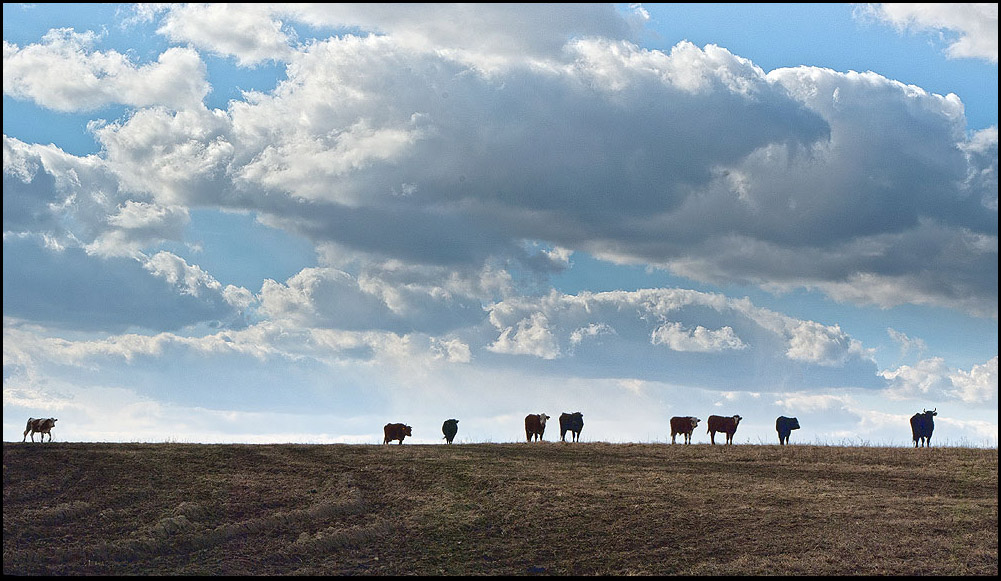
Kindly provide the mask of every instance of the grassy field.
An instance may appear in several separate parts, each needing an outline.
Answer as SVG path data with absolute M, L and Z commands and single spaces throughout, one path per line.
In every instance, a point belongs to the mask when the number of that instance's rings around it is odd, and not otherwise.
M 996 575 L 998 571 L 998 451 L 994 449 L 744 445 L 732 446 L 545 442 L 536 444 L 394 445 L 207 445 L 187 444 L 3 443 L 3 574 L 185 574 L 380 574 L 597 575 L 601 574 Z

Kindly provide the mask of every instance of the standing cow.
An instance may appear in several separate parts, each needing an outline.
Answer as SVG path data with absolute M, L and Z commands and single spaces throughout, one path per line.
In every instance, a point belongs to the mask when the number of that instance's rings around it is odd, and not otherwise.
M 576 412 L 572 413 L 562 413 L 559 418 L 561 434 L 561 441 L 565 441 L 565 435 L 568 430 L 572 433 L 572 441 L 576 442 L 579 441 L 579 435 L 583 427 L 583 417 L 581 412 Z
M 781 416 L 776 419 L 776 429 L 778 434 L 780 445 L 788 444 L 790 436 L 792 430 L 801 429 L 797 418 Z
M 931 411 L 926 410 L 911 417 L 910 422 L 912 430 L 912 435 L 914 443 L 914 447 L 917 448 L 920 442 L 922 446 L 930 446 L 930 442 L 934 427 L 933 417 L 937 414 L 937 407 Z
M 389 423 L 384 426 L 384 444 L 387 444 L 394 440 L 398 440 L 401 446 L 406 436 L 412 436 L 412 427 L 401 423 Z
M 730 417 L 726 417 L 714 415 L 710 415 L 708 419 L 708 432 L 711 437 L 711 442 L 714 446 L 714 437 L 716 432 L 722 432 L 726 434 L 726 444 L 732 444 L 732 438 L 742 417 L 738 415 Z
M 528 442 L 532 442 L 534 437 L 536 441 L 541 441 L 546 427 L 546 421 L 551 417 L 543 413 L 539 414 L 529 414 L 525 419 L 525 429 Z
M 457 432 L 458 419 L 449 419 L 444 422 L 442 428 L 444 438 L 448 444 L 451 444 Z
M 695 417 L 689 416 L 680 417 L 676 416 L 671 418 L 670 422 L 671 430 L 672 444 L 676 443 L 676 434 L 684 434 L 685 444 L 690 444 L 692 435 L 698 424 L 701 420 Z
M 34 433 L 40 433 L 40 443 L 45 441 L 44 435 L 48 433 L 50 443 L 52 438 L 50 430 L 54 427 L 54 425 L 57 420 L 56 418 L 29 418 L 26 428 L 24 432 L 23 442 L 25 442 L 30 431 L 32 441 L 34 442 Z

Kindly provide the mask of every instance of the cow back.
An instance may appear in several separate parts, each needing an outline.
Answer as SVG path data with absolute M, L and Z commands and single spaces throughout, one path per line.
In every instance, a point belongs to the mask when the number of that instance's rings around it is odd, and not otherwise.
M 573 413 L 562 413 L 559 419 L 560 421 L 561 430 L 568 430 L 578 432 L 583 428 L 583 418 L 581 412 L 575 412 Z

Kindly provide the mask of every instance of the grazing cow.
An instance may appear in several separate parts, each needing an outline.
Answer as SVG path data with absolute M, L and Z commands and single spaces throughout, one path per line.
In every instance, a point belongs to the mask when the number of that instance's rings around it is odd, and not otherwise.
M 455 419 L 449 419 L 444 422 L 442 428 L 444 438 L 448 444 L 451 444 L 457 432 L 457 425 L 459 420 Z
M 792 430 L 801 429 L 797 418 L 781 416 L 776 419 L 776 428 L 779 437 L 780 445 L 784 445 L 789 443 L 789 438 Z
M 930 446 L 930 441 L 934 427 L 933 416 L 937 415 L 937 407 L 931 411 L 926 410 L 911 417 L 910 422 L 912 429 L 912 435 L 914 443 L 914 447 L 918 447 L 920 441 L 923 446 Z
M 690 444 L 692 435 L 698 424 L 701 420 L 695 417 L 689 416 L 680 417 L 676 416 L 671 418 L 670 422 L 671 428 L 672 444 L 676 443 L 675 439 L 677 434 L 683 434 L 685 439 L 685 444 Z
M 23 442 L 25 441 L 30 431 L 32 440 L 34 443 L 34 433 L 41 433 L 40 442 L 45 442 L 44 435 L 49 434 L 49 442 L 52 438 L 50 430 L 54 427 L 57 418 L 29 418 L 24 434 Z
M 525 426 L 527 441 L 532 442 L 534 437 L 537 441 L 541 441 L 546 425 L 546 421 L 551 417 L 543 413 L 539 414 L 529 414 L 525 419 Z
M 583 427 L 583 417 L 581 412 L 575 412 L 573 413 L 562 413 L 559 419 L 561 434 L 561 441 L 565 441 L 565 435 L 568 430 L 572 433 L 572 441 L 579 441 L 579 435 Z
M 401 423 L 389 423 L 384 426 L 384 444 L 388 444 L 393 440 L 399 440 L 399 444 L 402 445 L 403 441 L 406 436 L 412 436 L 412 427 Z
M 708 419 L 708 432 L 711 437 L 711 442 L 714 446 L 714 437 L 716 432 L 722 432 L 726 434 L 726 444 L 732 444 L 732 438 L 742 417 L 738 415 L 730 417 L 726 417 L 714 415 L 710 415 Z

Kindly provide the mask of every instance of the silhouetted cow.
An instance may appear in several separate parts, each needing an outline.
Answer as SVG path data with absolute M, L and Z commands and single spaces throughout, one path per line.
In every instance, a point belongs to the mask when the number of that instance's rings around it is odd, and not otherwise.
M 29 418 L 24 433 L 24 437 L 22 441 L 25 442 L 30 431 L 32 440 L 34 443 L 34 433 L 40 433 L 40 443 L 45 441 L 44 435 L 48 433 L 50 443 L 52 438 L 50 430 L 54 427 L 54 425 L 57 420 L 56 418 Z
M 442 428 L 444 438 L 448 444 L 451 444 L 457 432 L 458 419 L 449 419 L 444 422 Z
M 684 434 L 685 444 L 690 444 L 692 435 L 698 424 L 701 420 L 695 417 L 689 416 L 680 417 L 676 416 L 671 418 L 670 422 L 671 430 L 672 444 L 676 443 L 676 434 Z
M 573 413 L 562 413 L 559 419 L 561 434 L 561 441 L 565 441 L 565 435 L 568 430 L 572 433 L 572 441 L 579 441 L 579 435 L 583 427 L 583 417 L 581 412 L 575 412 Z
M 399 440 L 399 444 L 402 444 L 405 437 L 412 435 L 412 427 L 401 423 L 389 423 L 384 426 L 384 444 L 388 444 L 393 440 Z
M 918 447 L 919 442 L 924 446 L 930 446 L 930 442 L 934 428 L 934 423 L 933 418 L 937 413 L 937 407 L 931 411 L 926 410 L 911 417 L 910 422 L 912 430 L 912 435 L 914 443 L 914 447 Z
M 525 426 L 527 441 L 532 442 L 534 437 L 536 441 L 541 441 L 543 436 L 546 425 L 546 421 L 551 417 L 543 413 L 542 413 L 540 414 L 529 414 L 525 419 Z
M 778 434 L 780 445 L 784 445 L 789 443 L 789 438 L 792 430 L 801 429 L 797 418 L 781 416 L 776 419 L 776 429 Z
M 732 444 L 732 438 L 742 417 L 738 415 L 730 417 L 726 417 L 714 415 L 710 415 L 708 419 L 708 432 L 711 437 L 711 442 L 714 446 L 714 437 L 716 432 L 722 432 L 726 434 L 726 444 Z

